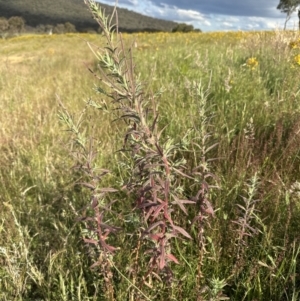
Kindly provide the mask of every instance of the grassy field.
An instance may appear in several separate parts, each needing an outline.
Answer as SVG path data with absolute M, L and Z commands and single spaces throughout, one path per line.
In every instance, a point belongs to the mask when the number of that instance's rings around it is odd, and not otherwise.
M 131 179 L 134 161 L 122 150 L 126 129 L 131 125 L 121 120 L 114 121 L 119 113 L 106 107 L 104 101 L 111 99 L 101 94 L 103 76 L 97 65 L 97 60 L 87 44 L 105 47 L 106 41 L 99 35 L 79 35 L 23 36 L 0 41 L 0 87 L 1 91 L 0 114 L 0 300 L 12 301 L 57 300 L 251 300 L 295 301 L 300 299 L 300 230 L 300 55 L 300 37 L 298 32 L 246 32 L 173 34 L 166 33 L 123 35 L 125 47 L 134 46 L 132 51 L 136 77 L 144 83 L 143 94 L 146 109 L 151 107 L 152 93 L 161 92 L 155 103 L 158 114 L 155 125 L 161 133 L 160 141 L 172 154 L 171 159 L 186 167 L 179 171 L 182 176 L 171 180 L 174 190 L 188 200 L 197 200 L 196 204 L 185 204 L 186 209 L 171 207 L 173 221 L 190 235 L 175 235 L 168 247 L 179 263 L 169 261 L 165 267 L 149 263 L 149 239 L 141 239 L 146 226 L 136 204 L 136 195 L 123 188 Z M 112 171 L 101 180 L 102 187 L 112 187 L 117 191 L 108 195 L 109 201 L 115 201 L 107 218 L 109 223 L 122 229 L 106 240 L 118 249 L 113 255 L 102 257 L 101 250 L 85 244 L 81 238 L 91 235 L 81 217 L 90 214 L 91 190 L 77 183 L 97 179 L 90 173 L 85 175 L 82 168 L 76 168 L 83 158 L 92 162 L 94 166 Z M 97 145 L 87 154 L 77 149 L 73 138 L 79 137 L 67 131 L 66 121 L 61 123 L 62 116 L 77 120 L 81 132 Z M 194 196 L 198 193 L 203 197 L 201 204 Z M 89 268 L 96 260 L 101 267 Z

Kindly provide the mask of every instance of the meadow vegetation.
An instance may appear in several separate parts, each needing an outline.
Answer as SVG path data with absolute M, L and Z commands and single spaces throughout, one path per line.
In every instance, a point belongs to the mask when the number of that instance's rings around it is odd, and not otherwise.
M 300 300 L 300 237 L 299 233 L 300 205 L 300 85 L 300 35 L 294 31 L 273 31 L 269 32 L 158 33 L 122 34 L 122 41 L 115 35 L 68 34 L 64 35 L 26 35 L 0 41 L 1 91 L 0 114 L 0 300 L 249 300 Z

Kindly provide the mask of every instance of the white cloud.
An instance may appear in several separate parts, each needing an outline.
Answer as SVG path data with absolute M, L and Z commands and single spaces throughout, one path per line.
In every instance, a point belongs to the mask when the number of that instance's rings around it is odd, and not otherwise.
M 205 1 L 187 0 L 119 0 L 119 6 L 127 8 L 152 17 L 186 23 L 194 25 L 195 28 L 199 28 L 204 31 L 237 30 L 269 30 L 277 28 L 283 28 L 285 19 L 285 15 L 276 9 L 280 0 L 242 0 L 237 2 L 234 0 L 209 0 Z M 286 26 L 289 29 L 298 29 L 298 18 L 296 12 Z M 114 5 L 115 1 L 103 0 L 98 0 L 102 3 Z
M 203 15 L 196 11 L 191 10 L 175 9 L 175 12 L 184 19 L 188 19 L 196 21 L 203 21 L 205 19 L 204 15 Z
M 234 26 L 234 24 L 227 22 L 223 22 L 222 25 L 229 28 L 233 28 Z

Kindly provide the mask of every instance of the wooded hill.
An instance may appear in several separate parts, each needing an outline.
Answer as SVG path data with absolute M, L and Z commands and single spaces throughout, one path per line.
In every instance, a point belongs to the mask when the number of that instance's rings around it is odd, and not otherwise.
M 19 16 L 23 18 L 28 26 L 35 27 L 42 25 L 56 25 L 62 23 L 69 22 L 76 26 L 77 31 L 98 30 L 98 25 L 92 18 L 83 0 L 8 0 L 0 0 L 0 17 L 9 18 L 13 16 Z M 177 24 L 177 23 L 149 17 L 122 8 L 118 8 L 119 26 L 120 30 L 128 32 L 143 31 L 171 31 Z M 113 6 L 109 6 L 104 4 L 99 3 L 100 6 L 104 8 L 107 14 L 111 14 L 113 10 Z

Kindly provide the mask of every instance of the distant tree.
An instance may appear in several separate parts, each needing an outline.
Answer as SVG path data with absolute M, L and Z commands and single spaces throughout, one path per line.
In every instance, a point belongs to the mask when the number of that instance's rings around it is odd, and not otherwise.
M 40 24 L 36 26 L 36 32 L 41 33 L 45 33 L 46 29 L 45 31 L 45 25 L 44 24 Z
M 278 3 L 277 9 L 278 9 L 282 12 L 286 14 L 286 19 L 284 25 L 284 30 L 286 30 L 286 26 L 288 21 L 291 19 L 292 13 L 296 11 L 297 8 L 300 4 L 300 0 L 280 0 L 279 5 Z
M 185 32 L 185 33 L 194 31 L 194 29 L 193 25 L 189 25 L 184 23 L 181 23 L 179 24 L 171 30 L 173 31 L 171 32 Z
M 46 25 L 44 24 L 40 24 L 36 26 L 35 30 L 37 33 L 41 33 L 46 34 L 44 33 L 51 34 L 52 34 L 53 28 L 55 26 L 47 24 Z
M 45 26 L 45 32 L 49 34 L 51 33 L 51 35 L 53 31 L 53 27 L 55 26 L 48 24 L 46 25 Z
M 15 34 L 15 33 L 19 34 L 20 33 L 24 30 L 25 24 L 25 22 L 23 18 L 21 17 L 15 16 L 8 19 L 9 26 L 9 29 L 10 33 Z
M 53 33 L 58 34 L 64 34 L 65 32 L 65 25 L 63 24 L 57 24 L 53 29 Z
M 73 23 L 67 22 L 64 24 L 65 28 L 65 32 L 68 33 L 72 33 L 76 32 L 76 28 L 75 25 L 71 24 Z
M 5 18 L 0 18 L 0 36 L 3 38 L 5 38 L 8 33 L 9 25 L 8 20 Z

